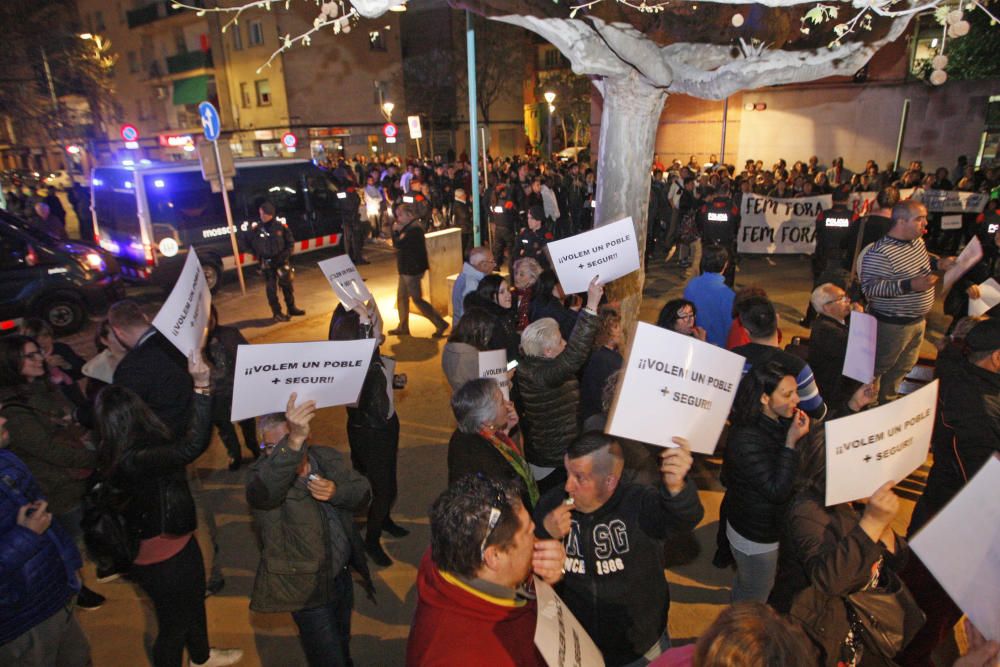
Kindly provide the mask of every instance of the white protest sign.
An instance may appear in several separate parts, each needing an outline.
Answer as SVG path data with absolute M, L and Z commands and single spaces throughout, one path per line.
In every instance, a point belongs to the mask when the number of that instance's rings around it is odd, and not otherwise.
M 170 294 L 153 320 L 153 326 L 160 332 L 187 357 L 200 350 L 207 331 L 207 325 L 210 314 L 211 294 L 195 250 L 190 248 L 182 270 Z
M 945 273 L 943 279 L 943 293 L 947 293 L 955 282 L 972 268 L 983 256 L 983 250 L 978 236 L 974 236 L 967 244 L 954 263 Z
M 600 282 L 604 284 L 637 270 L 640 265 L 639 254 L 633 220 L 629 217 L 568 238 L 548 243 L 547 248 L 563 291 L 567 294 L 586 292 L 591 281 L 596 275 L 600 275 Z
M 994 454 L 967 484 L 910 542 L 910 546 L 941 586 L 980 631 L 987 640 L 1000 641 L 1000 505 L 997 501 L 1000 487 L 1000 460 Z
M 989 194 L 949 190 L 930 190 L 925 190 L 920 194 L 919 199 L 925 206 L 930 213 L 978 213 L 983 211 L 989 199 Z
M 537 617 L 534 642 L 549 667 L 603 667 L 605 663 L 602 654 L 586 631 L 551 586 L 536 576 L 534 582 L 537 606 Z
M 962 225 L 962 215 L 951 214 L 953 215 L 943 215 L 941 218 L 941 230 L 952 230 L 961 229 Z
M 926 461 L 933 427 L 939 382 L 935 380 L 917 391 L 887 404 L 856 414 L 827 422 L 825 426 L 826 458 L 826 505 L 828 506 L 868 497 L 889 480 L 900 482 Z
M 738 239 L 738 252 L 744 253 L 789 254 L 812 254 L 815 248 L 815 224 L 817 216 L 824 210 L 832 207 L 832 195 L 826 195 L 788 199 L 765 197 L 749 194 L 744 196 L 741 207 L 741 221 Z
M 984 314 L 993 307 L 1000 303 L 1000 283 L 997 283 L 993 278 L 989 278 L 984 282 L 978 285 L 980 293 L 980 297 L 976 299 L 969 299 L 968 315 L 976 317 Z
M 358 302 L 364 303 L 371 299 L 372 295 L 349 256 L 345 254 L 317 262 L 319 266 L 330 283 L 333 290 L 348 311 Z
M 640 321 L 633 336 L 616 397 L 609 413 L 606 432 L 612 435 L 665 447 L 676 446 L 671 442 L 672 435 L 687 438 L 693 452 L 708 454 L 713 453 L 730 410 L 745 362 L 742 356 L 696 339 Z
M 290 393 L 297 392 L 297 403 L 314 400 L 319 408 L 353 403 L 357 401 L 376 343 L 374 339 L 359 340 L 246 345 L 238 346 L 234 383 L 232 413 L 233 421 L 275 412 L 285 412 Z
M 484 351 L 478 353 L 479 377 L 496 380 L 500 387 L 504 400 L 509 400 L 509 391 L 510 383 L 507 373 L 507 354 L 505 349 Z
M 849 331 L 845 358 L 842 375 L 859 381 L 865 384 L 871 383 L 874 378 L 875 353 L 877 334 L 877 320 L 872 315 L 855 311 L 850 314 Z

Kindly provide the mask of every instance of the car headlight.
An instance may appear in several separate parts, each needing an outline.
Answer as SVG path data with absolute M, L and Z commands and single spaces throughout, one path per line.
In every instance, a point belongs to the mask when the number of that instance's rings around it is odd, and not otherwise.
M 94 270 L 105 270 L 106 265 L 102 257 L 96 253 L 87 253 L 85 257 L 87 265 Z

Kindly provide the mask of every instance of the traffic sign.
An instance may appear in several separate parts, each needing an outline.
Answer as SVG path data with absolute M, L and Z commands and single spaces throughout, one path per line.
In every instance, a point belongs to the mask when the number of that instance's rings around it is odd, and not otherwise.
M 390 138 L 395 138 L 398 133 L 398 127 L 394 123 L 388 122 L 383 127 L 383 133 L 385 137 Z
M 282 143 L 286 148 L 291 149 L 295 148 L 297 145 L 297 139 L 295 135 L 290 132 L 287 132 L 282 135 L 281 140 Z
M 127 142 L 133 142 L 137 140 L 139 136 L 139 131 L 134 125 L 128 124 L 123 124 L 120 129 L 120 134 L 123 140 Z
M 219 137 L 221 130 L 221 121 L 218 112 L 210 102 L 206 101 L 199 104 L 198 111 L 201 121 L 205 138 L 210 141 L 216 141 Z

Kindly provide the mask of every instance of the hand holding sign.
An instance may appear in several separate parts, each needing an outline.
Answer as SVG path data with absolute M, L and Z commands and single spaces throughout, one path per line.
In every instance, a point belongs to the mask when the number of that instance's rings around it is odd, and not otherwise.
M 210 386 L 211 369 L 205 360 L 203 355 L 200 350 L 191 352 L 188 357 L 188 370 L 196 388 L 204 388 Z
M 309 424 L 315 415 L 316 409 L 316 402 L 311 400 L 296 406 L 297 393 L 293 392 L 290 396 L 287 405 L 285 414 L 289 429 L 288 444 L 293 451 L 298 451 L 310 433 Z
M 869 499 L 860 523 L 861 527 L 873 542 L 878 542 L 899 511 L 899 500 L 892 490 L 897 482 L 890 480 L 878 488 Z
M 595 275 L 588 285 L 587 293 L 588 297 L 586 307 L 593 312 L 597 312 L 602 297 L 604 293 L 603 283 L 602 285 L 599 275 Z
M 683 437 L 673 436 L 672 441 L 677 447 L 663 450 L 660 454 L 660 470 L 665 486 L 673 497 L 682 491 L 685 484 L 685 478 L 690 469 L 693 462 L 688 441 Z

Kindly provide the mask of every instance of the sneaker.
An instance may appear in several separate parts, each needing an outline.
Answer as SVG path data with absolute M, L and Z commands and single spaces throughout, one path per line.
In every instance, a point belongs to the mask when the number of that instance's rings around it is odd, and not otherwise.
M 306 311 L 296 307 L 290 307 L 288 310 L 288 314 L 291 316 L 302 316 L 306 314 Z
M 277 323 L 290 321 L 290 317 L 284 313 L 278 312 L 273 315 L 273 321 Z
M 243 656 L 243 649 L 231 649 L 211 648 L 209 657 L 204 663 L 197 663 L 190 659 L 188 664 L 192 667 L 222 667 L 233 664 L 241 660 Z
M 99 566 L 96 573 L 96 581 L 102 584 L 114 581 L 122 577 L 123 573 L 114 567 L 112 566 L 105 567 Z
M 221 576 L 210 578 L 206 585 L 205 596 L 206 598 L 221 592 L 225 585 L 225 579 Z
M 387 332 L 389 335 L 400 336 L 409 336 L 410 333 L 408 328 L 401 327 L 397 327 L 397 328 L 390 330 Z
M 408 536 L 410 532 L 409 530 L 397 524 L 390 519 L 384 522 L 382 528 L 382 532 L 396 538 L 400 538 Z
M 81 587 L 76 600 L 76 606 L 81 609 L 86 610 L 95 610 L 100 608 L 106 600 L 105 597 L 93 591 L 84 585 Z
M 383 567 L 387 567 L 392 565 L 393 561 L 384 550 L 379 543 L 366 542 L 365 546 L 365 550 L 370 560 L 376 565 Z

